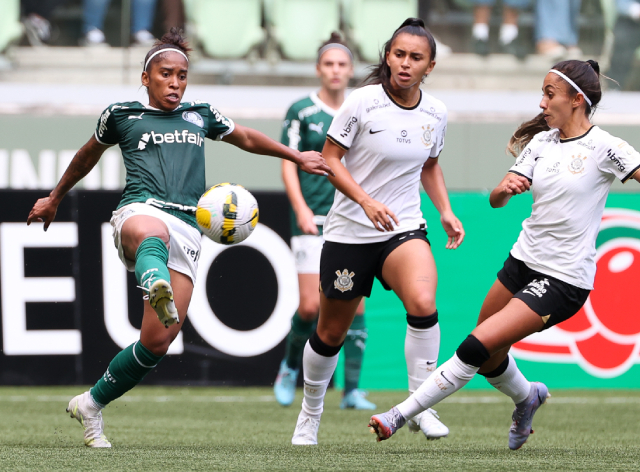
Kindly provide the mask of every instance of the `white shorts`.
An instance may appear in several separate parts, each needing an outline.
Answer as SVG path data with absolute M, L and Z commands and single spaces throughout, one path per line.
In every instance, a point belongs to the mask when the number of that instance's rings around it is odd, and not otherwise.
M 301 235 L 291 237 L 291 248 L 295 257 L 297 272 L 300 274 L 320 274 L 320 261 L 322 249 L 324 243 L 324 239 L 322 235 Z
M 118 250 L 119 257 L 128 271 L 133 272 L 135 268 L 135 262 L 126 258 L 121 242 L 121 233 L 124 222 L 132 216 L 141 215 L 151 216 L 162 220 L 167 226 L 170 238 L 169 245 L 169 258 L 167 266 L 171 269 L 189 276 L 195 286 L 198 262 L 201 249 L 201 234 L 197 229 L 176 217 L 162 210 L 143 203 L 130 203 L 113 212 L 110 222 L 113 228 L 113 236 L 115 245 Z

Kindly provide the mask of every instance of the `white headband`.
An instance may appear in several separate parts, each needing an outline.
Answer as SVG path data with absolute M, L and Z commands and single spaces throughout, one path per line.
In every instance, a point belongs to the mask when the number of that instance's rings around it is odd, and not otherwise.
M 189 62 L 189 60 L 186 54 L 182 51 L 176 48 L 162 48 L 150 55 L 145 64 L 143 71 L 146 71 L 149 64 L 152 59 L 157 55 L 166 52 L 170 51 L 179 53 L 180 54 Z
M 586 94 L 582 91 L 578 85 L 567 76 L 558 70 L 552 69 L 548 72 L 556 74 L 561 77 L 571 85 L 579 94 L 583 95 L 585 101 L 590 105 L 588 106 L 592 106 L 592 102 L 591 101 Z
M 317 60 L 317 62 L 320 62 L 320 59 L 322 55 L 330 49 L 336 48 L 342 50 L 347 53 L 350 58 L 351 62 L 353 62 L 353 56 L 351 52 L 347 47 L 342 44 L 338 43 L 329 43 L 321 48 L 318 53 Z

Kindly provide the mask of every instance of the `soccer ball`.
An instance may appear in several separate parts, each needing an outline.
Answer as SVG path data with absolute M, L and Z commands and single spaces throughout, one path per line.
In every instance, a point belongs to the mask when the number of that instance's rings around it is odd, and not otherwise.
M 198 202 L 196 212 L 196 220 L 199 227 L 204 234 L 215 242 L 226 245 L 232 245 L 240 243 L 249 237 L 257 225 L 259 212 L 257 202 L 254 196 L 242 186 L 231 183 L 222 183 L 212 187 L 203 194 Z

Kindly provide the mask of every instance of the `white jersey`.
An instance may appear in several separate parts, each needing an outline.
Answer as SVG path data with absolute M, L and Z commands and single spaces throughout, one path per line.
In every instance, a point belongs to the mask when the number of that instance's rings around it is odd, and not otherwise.
M 422 92 L 420 99 L 416 106 L 409 108 L 397 104 L 387 93 L 381 85 L 369 85 L 353 91 L 348 97 L 336 115 L 326 137 L 347 151 L 342 160 L 350 174 L 369 196 L 387 206 L 397 217 L 400 224 L 389 232 L 381 232 L 376 229 L 360 205 L 336 190 L 333 206 L 328 214 L 324 227 L 325 240 L 342 243 L 364 244 L 385 241 L 402 232 L 418 229 L 425 222 L 420 209 L 419 185 L 422 168 L 428 159 L 438 157 L 443 147 L 447 121 L 447 110 L 442 102 Z
M 527 177 L 531 182 L 534 202 L 531 216 L 523 222 L 521 232 L 511 251 L 512 256 L 522 261 L 530 268 L 583 289 L 592 290 L 596 269 L 595 258 L 596 254 L 595 243 L 610 186 L 616 177 L 625 183 L 640 167 L 640 154 L 624 141 L 611 135 L 594 125 L 586 134 L 575 138 L 560 140 L 559 131 L 555 129 L 537 134 L 519 156 L 509 172 Z

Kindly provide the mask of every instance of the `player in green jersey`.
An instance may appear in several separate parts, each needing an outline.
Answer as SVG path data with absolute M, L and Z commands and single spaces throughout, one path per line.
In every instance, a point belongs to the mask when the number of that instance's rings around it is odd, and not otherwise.
M 147 294 L 139 340 L 116 355 L 103 376 L 90 390 L 73 398 L 66 410 L 83 425 L 85 445 L 92 447 L 111 447 L 104 434 L 101 410 L 109 403 L 133 388 L 158 364 L 179 332 L 187 312 L 196 276 L 201 235 L 195 223 L 194 213 L 198 199 L 205 190 L 204 139 L 222 140 L 249 152 L 273 156 L 289 160 L 307 172 L 328 176 L 332 172 L 318 152 L 301 153 L 271 139 L 259 132 L 236 124 L 208 104 L 199 102 L 181 102 L 187 83 L 189 47 L 178 29 L 173 29 L 147 53 L 141 79 L 148 92 L 150 102 L 146 106 L 138 102 L 117 103 L 107 108 L 101 116 L 94 136 L 78 151 L 56 187 L 48 197 L 37 200 L 26 222 L 43 221 L 45 231 L 54 219 L 60 202 L 67 192 L 94 167 L 108 146 L 118 144 L 122 152 L 127 173 L 126 184 L 121 201 L 111 221 L 114 231 L 114 241 L 121 259 L 128 269 L 135 272 L 139 287 Z
M 300 368 L 303 349 L 314 328 L 318 316 L 320 299 L 318 291 L 323 221 L 333 203 L 335 187 L 325 178 L 299 172 L 291 162 L 282 162 L 282 174 L 291 207 L 292 238 L 291 245 L 295 255 L 298 273 L 300 301 L 299 308 L 292 318 L 291 329 L 286 341 L 286 352 L 274 384 L 274 391 L 277 401 L 285 407 L 294 401 L 296 383 Z M 281 142 L 296 150 L 322 150 L 333 117 L 344 101 L 346 88 L 353 75 L 352 55 L 337 33 L 333 33 L 330 39 L 320 47 L 317 62 L 317 74 L 321 83 L 321 89 L 296 102 L 289 108 L 283 126 Z M 345 362 L 345 387 L 341 408 L 375 409 L 375 405 L 365 398 L 365 392 L 358 389 L 358 385 L 367 335 L 364 319 L 364 301 L 358 307 L 357 314 L 345 340 L 344 348 Z

